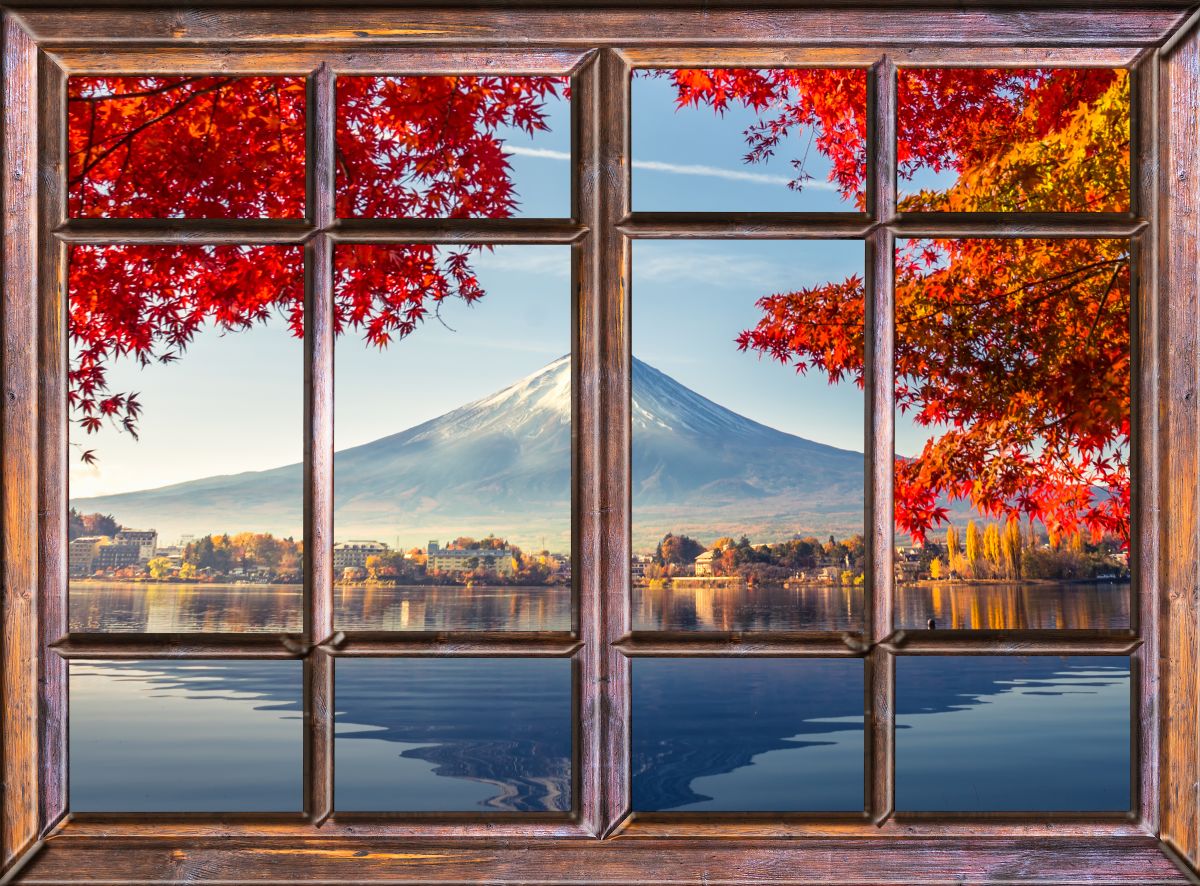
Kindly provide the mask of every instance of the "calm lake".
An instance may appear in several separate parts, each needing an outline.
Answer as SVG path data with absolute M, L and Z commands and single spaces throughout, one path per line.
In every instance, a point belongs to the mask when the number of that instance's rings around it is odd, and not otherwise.
M 299 631 L 301 592 L 299 585 L 234 585 L 74 582 L 70 590 L 70 624 L 73 631 L 155 632 L 229 631 Z M 1126 583 L 989 583 L 985 584 L 945 583 L 936 586 L 901 585 L 897 591 L 896 624 L 903 628 L 925 628 L 932 616 L 939 628 L 980 629 L 1117 629 L 1129 627 L 1130 586 Z M 335 590 L 337 628 L 347 630 L 439 631 L 462 630 L 566 631 L 571 629 L 571 591 L 569 587 L 337 586 Z M 722 588 L 634 589 L 632 614 L 634 630 L 861 630 L 864 590 L 839 586 L 790 588 L 736 586 Z
M 339 659 L 336 668 L 335 806 L 342 811 L 566 811 L 572 804 L 571 664 L 561 659 L 406 659 Z M 1130 803 L 1130 661 L 1123 657 L 937 657 L 899 659 L 896 680 L 896 775 L 898 810 L 978 811 L 1126 810 Z M 706 659 L 638 659 L 633 666 L 631 763 L 634 807 L 641 810 L 852 811 L 863 807 L 863 664 L 857 659 Z M 302 774 L 301 664 L 294 661 L 217 661 L 73 662 L 70 669 L 70 804 L 75 811 L 280 811 L 300 809 Z

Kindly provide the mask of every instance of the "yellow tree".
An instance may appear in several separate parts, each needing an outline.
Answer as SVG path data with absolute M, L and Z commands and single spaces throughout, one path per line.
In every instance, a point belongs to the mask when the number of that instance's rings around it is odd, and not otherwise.
M 967 525 L 966 538 L 966 557 L 971 576 L 975 578 L 980 577 L 981 539 L 977 524 L 974 520 L 970 520 Z
M 1000 570 L 1002 561 L 1001 542 L 1000 534 L 998 525 L 989 523 L 985 530 L 983 540 L 983 548 L 984 556 L 991 571 L 996 572 Z
M 946 539 L 948 568 L 951 573 L 960 569 L 960 544 L 958 532 L 955 526 L 952 524 L 948 526 Z
M 1019 578 L 1021 574 L 1021 563 L 1022 537 L 1018 518 L 1014 516 L 1008 520 L 1001 538 L 1001 552 L 1005 575 L 1009 578 Z

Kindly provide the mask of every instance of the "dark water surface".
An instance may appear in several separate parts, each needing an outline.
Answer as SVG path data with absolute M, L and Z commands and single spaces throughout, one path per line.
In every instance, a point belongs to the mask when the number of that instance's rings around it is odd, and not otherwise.
M 571 663 L 561 659 L 342 659 L 336 664 L 335 806 L 348 810 L 563 811 L 571 805 Z M 911 810 L 1123 810 L 1129 807 L 1130 736 L 1129 660 L 1123 657 L 934 657 L 897 662 L 896 808 Z M 859 659 L 638 659 L 633 666 L 632 770 L 634 807 L 643 810 L 860 810 L 863 800 L 863 665 Z M 290 661 L 136 662 L 71 663 L 71 807 L 77 810 L 143 811 L 297 810 L 302 802 L 301 665 Z

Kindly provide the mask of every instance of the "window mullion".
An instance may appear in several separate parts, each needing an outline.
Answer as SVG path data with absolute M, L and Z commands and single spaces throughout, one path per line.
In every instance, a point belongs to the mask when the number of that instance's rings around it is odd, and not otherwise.
M 577 360 L 578 382 L 576 486 L 579 546 L 577 561 L 580 639 L 585 643 L 580 662 L 579 806 L 582 825 L 597 836 L 609 834 L 627 817 L 629 801 L 629 661 L 615 645 L 630 629 L 629 563 L 630 553 L 629 470 L 630 458 L 629 241 L 618 228 L 629 208 L 629 68 L 622 56 L 611 50 L 600 50 L 578 77 L 576 213 L 589 232 L 574 250 L 578 313 Z
M 868 582 L 871 603 L 866 609 L 870 647 L 867 663 L 868 786 L 868 811 L 872 820 L 881 825 L 894 811 L 894 655 L 881 645 L 893 630 L 893 500 L 894 420 L 894 235 L 890 229 L 881 225 L 867 238 L 866 301 L 864 308 L 864 378 L 867 410 L 866 457 L 867 472 Z M 872 68 L 868 97 L 868 208 L 877 222 L 888 225 L 896 213 L 896 68 L 887 56 Z
M 306 204 L 309 220 L 318 230 L 305 246 L 304 367 L 305 388 L 304 477 L 304 640 L 310 650 L 304 661 L 305 747 L 305 812 L 315 825 L 330 816 L 333 806 L 333 659 L 326 651 L 312 647 L 328 639 L 333 631 L 332 543 L 333 473 L 333 242 L 328 232 L 334 221 L 334 163 L 335 89 L 333 71 L 324 64 L 308 79 Z

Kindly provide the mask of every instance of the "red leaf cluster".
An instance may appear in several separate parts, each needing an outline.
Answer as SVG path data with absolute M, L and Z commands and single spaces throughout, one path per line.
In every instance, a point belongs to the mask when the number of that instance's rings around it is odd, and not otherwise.
M 964 498 L 985 512 L 1041 518 L 1055 535 L 1081 528 L 1128 538 L 1129 328 L 1130 278 L 1128 244 L 1110 241 L 969 240 L 905 244 L 898 255 L 896 378 L 898 406 L 935 435 L 919 456 L 896 465 L 898 527 L 919 539 L 945 517 L 945 499 Z M 297 217 L 304 213 L 304 85 L 300 78 L 71 78 L 69 120 L 70 207 L 72 215 L 95 217 Z M 920 182 L 926 173 L 953 172 L 955 183 L 906 196 L 904 210 L 999 211 L 1125 210 L 1128 206 L 1128 80 L 1120 70 L 904 70 L 899 74 L 898 153 L 900 178 Z M 517 202 L 502 138 L 506 127 L 531 132 L 545 128 L 544 100 L 566 89 L 562 79 L 530 77 L 354 77 L 337 82 L 337 211 L 344 218 L 508 217 Z M 205 323 L 233 330 L 280 311 L 303 332 L 300 250 L 266 247 L 80 247 L 73 249 L 70 277 L 71 401 L 74 419 L 89 432 L 111 419 L 133 433 L 140 407 L 135 394 L 109 392 L 104 369 L 115 356 L 175 360 Z M 830 178 L 849 202 L 865 206 L 867 72 L 853 69 L 729 69 L 655 72 L 672 80 L 681 106 L 705 106 L 720 114 L 736 102 L 759 117 L 746 132 L 748 164 L 809 141 L 831 164 Z M 427 245 L 341 246 L 337 250 L 335 321 L 381 347 L 412 332 L 447 297 L 475 300 L 483 295 L 465 250 L 443 251 Z M 738 337 L 738 344 L 830 379 L 863 382 L 863 281 L 851 279 L 763 298 L 761 322 Z M 791 158 L 796 189 L 808 181 L 804 150 Z

